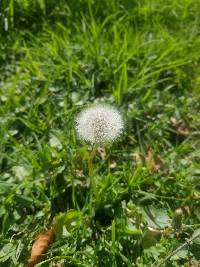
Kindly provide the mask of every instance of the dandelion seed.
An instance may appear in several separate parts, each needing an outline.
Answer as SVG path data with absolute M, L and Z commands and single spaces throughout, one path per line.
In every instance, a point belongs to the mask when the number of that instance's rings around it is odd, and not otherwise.
M 123 128 L 123 120 L 121 114 L 114 108 L 108 105 L 102 104 L 97 104 L 99 105 L 94 105 L 84 110 L 77 116 L 76 121 L 76 128 L 78 136 L 82 139 L 93 144 L 103 144 L 111 142 L 118 138 L 122 132 Z

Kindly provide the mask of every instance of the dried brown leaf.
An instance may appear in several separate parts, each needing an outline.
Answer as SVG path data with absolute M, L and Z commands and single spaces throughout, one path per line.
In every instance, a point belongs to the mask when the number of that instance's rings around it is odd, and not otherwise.
M 109 167 L 112 169 L 116 168 L 117 164 L 118 163 L 114 160 L 113 159 L 110 163 Z
M 53 241 L 55 237 L 56 233 L 54 228 L 50 228 L 49 230 L 43 233 L 41 233 L 33 244 L 31 252 L 31 255 L 26 266 L 27 267 L 32 267 L 36 265 L 40 260 L 42 256 L 48 249 L 50 245 Z
M 188 128 L 184 125 L 183 124 L 179 126 L 177 130 L 178 134 L 186 137 L 188 136 L 190 132 Z
M 170 120 L 172 127 L 176 129 L 174 130 L 176 130 L 178 135 L 185 136 L 185 137 L 189 135 L 190 131 L 188 127 L 186 125 L 182 120 L 177 120 L 176 118 L 172 117 L 171 116 Z
M 141 156 L 140 156 L 139 152 L 134 152 L 132 155 L 134 161 L 138 163 L 141 162 L 142 162 Z
M 84 175 L 83 170 L 76 169 L 75 172 L 76 177 L 81 177 L 79 178 L 84 177 Z
M 106 159 L 106 152 L 105 148 L 98 146 L 97 149 L 97 151 L 103 161 L 104 160 Z
M 148 152 L 146 157 L 145 158 L 145 162 L 148 167 L 153 171 L 158 172 L 164 167 L 164 160 L 158 155 L 156 155 L 154 151 L 152 150 L 154 149 L 150 149 Z

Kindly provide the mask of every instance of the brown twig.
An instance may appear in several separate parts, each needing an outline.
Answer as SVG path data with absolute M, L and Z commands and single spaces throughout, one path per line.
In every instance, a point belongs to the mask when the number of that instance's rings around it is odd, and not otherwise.
M 186 242 L 181 245 L 166 257 L 159 263 L 157 263 L 159 264 L 154 266 L 159 267 L 165 266 L 164 265 L 167 261 L 171 259 L 171 257 L 175 255 L 181 250 L 185 247 L 193 242 L 196 238 L 200 237 L 200 230 L 199 232 L 194 235 L 194 236 L 187 240 L 186 241 Z

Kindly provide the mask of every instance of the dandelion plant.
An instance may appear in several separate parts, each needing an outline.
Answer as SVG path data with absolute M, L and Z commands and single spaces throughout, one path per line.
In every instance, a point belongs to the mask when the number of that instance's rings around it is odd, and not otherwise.
M 89 158 L 88 162 L 89 174 L 91 181 L 91 185 L 94 192 L 96 192 L 96 183 L 93 171 L 93 159 L 95 155 L 97 146 L 100 145 L 105 145 L 112 142 L 118 138 L 122 133 L 124 126 L 123 120 L 121 115 L 119 111 L 115 108 L 109 105 L 105 104 L 97 104 L 89 107 L 80 112 L 76 118 L 76 130 L 79 138 L 89 143 L 92 147 L 92 151 Z

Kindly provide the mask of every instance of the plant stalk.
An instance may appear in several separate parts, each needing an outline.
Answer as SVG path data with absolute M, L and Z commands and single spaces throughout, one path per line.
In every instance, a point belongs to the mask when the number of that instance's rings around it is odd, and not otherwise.
M 88 160 L 88 164 L 89 174 L 91 186 L 93 192 L 96 197 L 97 192 L 96 183 L 96 179 L 94 173 L 94 168 L 93 161 L 96 154 L 97 148 L 96 144 L 95 146 L 93 146 L 91 153 Z

